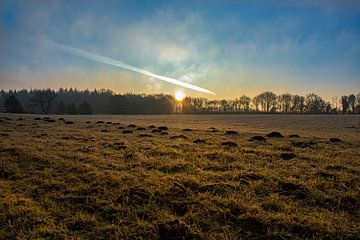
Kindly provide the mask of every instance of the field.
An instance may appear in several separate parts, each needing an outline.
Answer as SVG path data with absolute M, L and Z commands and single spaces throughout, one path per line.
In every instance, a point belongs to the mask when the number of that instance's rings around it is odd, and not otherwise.
M 305 239 L 359 239 L 360 228 L 360 116 L 352 115 L 302 116 L 290 115 L 188 115 L 116 116 L 63 116 L 11 115 L 1 114 L 0 119 L 0 239 Z

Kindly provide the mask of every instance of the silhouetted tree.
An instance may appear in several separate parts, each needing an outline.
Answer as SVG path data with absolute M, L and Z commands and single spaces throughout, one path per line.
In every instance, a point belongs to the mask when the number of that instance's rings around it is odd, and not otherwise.
M 275 112 L 276 110 L 276 103 L 277 95 L 272 92 L 265 92 L 260 94 L 256 97 L 258 98 L 263 111 L 267 112 Z
M 85 101 L 83 101 L 79 106 L 79 113 L 85 115 L 89 115 L 93 114 L 93 110 L 91 106 Z
M 55 91 L 48 89 L 44 90 L 38 90 L 35 94 L 30 100 L 33 104 L 40 107 L 40 108 L 43 113 L 48 114 L 50 111 L 53 103 L 57 95 L 55 92 Z
M 348 96 L 342 96 L 341 99 L 342 109 L 342 113 L 344 114 L 348 112 L 349 106 Z
M 348 96 L 348 101 L 349 105 L 351 108 L 351 112 L 354 113 L 355 113 L 355 110 L 356 98 L 354 94 L 352 94 Z
M 359 92 L 356 96 L 357 102 L 356 107 L 356 111 L 359 115 L 360 113 L 360 94 Z
M 309 93 L 311 94 L 307 94 L 305 100 L 305 107 L 307 112 L 312 114 L 316 113 L 316 114 L 325 112 L 325 102 L 322 98 L 317 95 L 313 93 Z
M 74 103 L 71 103 L 67 105 L 66 110 L 66 114 L 69 114 L 74 115 L 79 113 L 78 109 Z
M 296 113 L 298 113 L 302 114 L 304 110 L 305 104 L 305 98 L 302 96 L 297 95 L 293 95 L 292 97 L 292 101 L 291 112 Z
M 288 113 L 290 111 L 292 99 L 292 95 L 287 93 L 285 94 L 283 94 L 278 97 L 279 108 L 279 112 L 280 111 L 284 113 Z
M 66 113 L 66 106 L 64 102 L 60 101 L 59 104 L 58 102 L 55 108 L 55 113 L 61 115 Z
M 118 95 L 114 95 L 116 96 L 111 96 L 108 101 L 108 105 L 107 108 L 110 114 L 125 114 L 130 113 L 129 104 L 129 102 L 126 96 Z
M 250 109 L 250 104 L 251 98 L 246 96 L 247 95 L 242 95 L 239 100 L 239 109 L 244 112 L 248 112 Z
M 14 95 L 10 95 L 5 101 L 4 104 L 5 112 L 10 113 L 22 113 L 24 112 L 21 104 Z

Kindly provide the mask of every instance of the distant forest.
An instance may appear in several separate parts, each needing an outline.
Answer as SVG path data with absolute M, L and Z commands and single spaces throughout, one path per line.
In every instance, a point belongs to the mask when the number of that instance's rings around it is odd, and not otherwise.
M 269 91 L 261 93 L 253 98 L 244 95 L 232 100 L 209 100 L 204 98 L 190 97 L 186 97 L 183 101 L 179 102 L 175 100 L 174 96 L 162 94 L 116 94 L 112 91 L 108 89 L 104 89 L 89 91 L 90 90 L 64 89 L 61 88 L 57 91 L 49 89 L 15 90 L 0 90 L 0 112 L 19 113 L 50 114 L 83 114 L 87 115 L 92 114 L 165 114 L 178 113 L 195 114 L 236 113 L 272 113 L 295 114 L 335 114 L 360 113 L 360 92 L 356 95 L 353 94 L 339 98 L 332 98 L 331 103 L 324 100 L 319 96 L 313 93 L 308 94 L 305 96 L 294 95 L 287 93 L 279 95 Z

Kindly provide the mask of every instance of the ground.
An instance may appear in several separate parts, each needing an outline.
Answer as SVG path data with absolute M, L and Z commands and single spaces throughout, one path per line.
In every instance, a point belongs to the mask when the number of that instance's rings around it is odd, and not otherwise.
M 114 116 L 50 116 L 1 114 L 0 119 L 0 239 L 234 239 L 301 239 L 305 238 L 322 239 L 357 239 L 360 231 L 360 116 L 351 115 L 312 116 L 282 115 L 192 115 Z

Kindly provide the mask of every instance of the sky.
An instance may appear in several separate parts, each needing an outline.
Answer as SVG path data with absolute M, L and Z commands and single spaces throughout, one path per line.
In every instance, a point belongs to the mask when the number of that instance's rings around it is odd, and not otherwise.
M 231 99 L 245 94 L 252 97 L 264 91 L 272 91 L 278 94 L 287 93 L 306 95 L 313 92 L 329 100 L 334 96 L 360 92 L 360 0 L 308 0 L 298 1 L 286 0 L 218 1 L 214 0 L 200 1 L 158 1 L 84 0 L 72 1 L 32 0 L 22 1 L 0 0 L 0 89 L 64 88 L 93 89 L 108 88 L 117 93 L 164 93 L 173 94 L 179 90 L 190 96 L 221 99 Z M 144 75 L 51 49 L 46 46 L 46 41 L 51 41 L 117 60 L 136 67 L 202 87 L 216 93 L 214 96 L 187 89 Z

